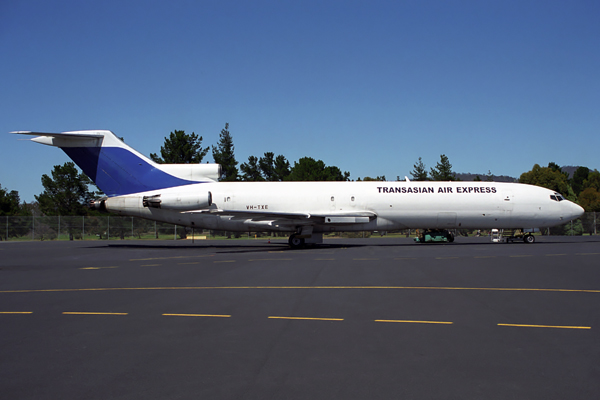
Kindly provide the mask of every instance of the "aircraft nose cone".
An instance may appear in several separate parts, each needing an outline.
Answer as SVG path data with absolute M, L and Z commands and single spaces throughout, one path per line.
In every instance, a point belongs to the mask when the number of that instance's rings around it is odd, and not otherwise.
M 571 213 L 570 219 L 576 219 L 580 217 L 584 214 L 585 210 L 580 206 L 574 203 L 570 202 L 570 215 Z

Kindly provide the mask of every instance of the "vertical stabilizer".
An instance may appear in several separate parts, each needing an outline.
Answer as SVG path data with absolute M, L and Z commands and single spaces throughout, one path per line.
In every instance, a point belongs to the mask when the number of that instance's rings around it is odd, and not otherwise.
M 31 141 L 61 148 L 94 182 L 109 197 L 149 191 L 197 183 L 214 181 L 219 168 L 218 164 L 196 164 L 170 165 L 158 164 L 143 155 L 127 145 L 110 131 L 103 130 L 54 133 L 31 132 L 20 131 L 12 133 L 38 136 Z

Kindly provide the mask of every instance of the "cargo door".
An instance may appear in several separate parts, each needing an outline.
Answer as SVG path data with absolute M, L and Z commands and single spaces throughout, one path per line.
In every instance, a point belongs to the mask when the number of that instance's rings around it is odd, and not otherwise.
M 457 218 L 457 214 L 452 212 L 442 212 L 438 213 L 437 223 L 437 227 L 440 229 L 448 229 L 456 227 Z

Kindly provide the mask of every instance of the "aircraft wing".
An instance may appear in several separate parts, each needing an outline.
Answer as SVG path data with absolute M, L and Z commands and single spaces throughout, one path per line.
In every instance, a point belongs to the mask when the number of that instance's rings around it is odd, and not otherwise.
M 369 211 L 345 212 L 313 213 L 294 213 L 284 212 L 254 211 L 225 210 L 219 209 L 188 211 L 185 213 L 198 214 L 208 214 L 217 215 L 225 217 L 230 216 L 232 220 L 272 221 L 276 224 L 281 225 L 305 225 L 330 224 L 346 224 L 367 223 L 371 220 L 377 217 L 376 213 Z

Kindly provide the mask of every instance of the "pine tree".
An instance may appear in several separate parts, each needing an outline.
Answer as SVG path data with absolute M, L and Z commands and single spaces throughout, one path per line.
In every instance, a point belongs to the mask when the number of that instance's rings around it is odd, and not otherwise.
M 350 172 L 342 172 L 337 166 L 326 166 L 322 160 L 316 160 L 311 157 L 304 157 L 299 159 L 299 161 L 294 163 L 294 167 L 290 171 L 290 173 L 285 180 L 294 181 L 349 181 Z
M 52 178 L 45 174 L 41 177 L 44 192 L 34 197 L 38 201 L 41 212 L 47 215 L 86 215 L 88 212 L 88 206 L 89 202 L 95 195 L 89 190 L 89 186 L 94 184 L 85 174 L 79 172 L 73 162 L 68 162 L 61 166 L 59 165 L 54 166 L 52 173 Z
M 162 157 L 158 157 L 155 153 L 150 153 L 150 158 L 157 163 L 177 164 L 200 163 L 208 152 L 209 148 L 202 148 L 202 136 L 198 137 L 195 133 L 187 134 L 182 130 L 177 130 L 171 132 L 169 137 L 165 138 L 165 142 L 160 151 Z
M 421 157 L 419 157 L 418 161 L 414 166 L 414 170 L 410 173 L 412 176 L 414 181 L 428 181 L 429 179 L 427 171 Z
M 433 181 L 456 181 L 456 176 L 452 170 L 452 166 L 449 161 L 448 157 L 446 155 L 442 154 L 439 161 L 434 168 L 431 168 L 430 173 Z
M 239 166 L 242 173 L 242 181 L 263 181 L 265 180 L 261 174 L 258 158 L 255 156 L 249 156 L 248 163 L 243 163 Z
M 225 128 L 221 130 L 219 141 L 216 147 L 212 145 L 212 152 L 214 161 L 222 166 L 222 175 L 219 181 L 235 181 L 239 180 L 239 174 L 237 166 L 238 163 L 235 158 L 233 141 L 228 129 L 230 124 L 226 123 Z

